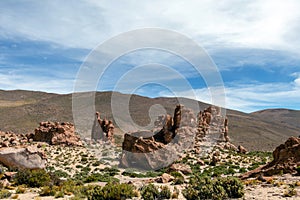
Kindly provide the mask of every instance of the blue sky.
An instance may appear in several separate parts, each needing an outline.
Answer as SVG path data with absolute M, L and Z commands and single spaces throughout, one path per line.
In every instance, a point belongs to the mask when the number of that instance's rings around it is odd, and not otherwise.
M 288 108 L 300 110 L 300 2 L 296 0 L 289 0 L 283 1 L 269 0 L 261 1 L 257 0 L 191 1 L 126 1 L 126 4 L 115 1 L 82 0 L 78 1 L 38 0 L 0 1 L 0 89 L 9 90 L 17 89 L 34 90 L 59 93 L 72 93 L 78 71 L 90 52 L 99 45 L 112 37 L 127 31 L 148 27 L 155 27 L 172 30 L 183 34 L 192 39 L 205 49 L 208 54 L 216 64 L 224 82 L 226 98 L 226 107 L 248 112 L 269 108 Z M 197 99 L 206 102 L 211 102 L 211 97 L 205 81 L 195 71 L 189 63 L 179 57 L 166 52 L 155 50 L 142 50 L 124 55 L 113 62 L 100 81 L 98 89 L 103 90 L 112 90 L 122 76 L 137 66 L 149 63 L 156 63 L 174 69 L 180 74 L 191 84 L 191 88 L 197 95 Z M 172 96 L 172 92 L 162 85 L 152 84 L 143 85 L 136 89 L 136 93 L 150 97 L 161 96 Z M 189 92 L 174 78 L 170 75 L 160 74 L 159 71 L 145 69 L 144 73 L 156 75 L 165 84 L 178 86 L 178 92 L 181 96 L 190 97 Z

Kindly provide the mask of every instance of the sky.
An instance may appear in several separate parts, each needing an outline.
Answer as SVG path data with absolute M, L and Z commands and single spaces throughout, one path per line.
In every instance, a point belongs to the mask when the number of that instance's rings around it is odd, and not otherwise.
M 220 0 L 183 1 L 177 0 L 167 1 L 155 0 L 147 1 L 129 0 L 125 1 L 71 0 L 66 1 L 50 0 L 41 1 L 35 0 L 9 0 L 0 2 L 0 89 L 7 90 L 21 89 L 60 93 L 72 93 L 80 70 L 89 59 L 90 54 L 104 43 L 112 38 L 129 31 L 151 27 L 174 31 L 191 39 L 201 46 L 214 63 L 223 81 L 227 108 L 248 112 L 271 108 L 286 108 L 300 110 L 300 1 L 296 0 Z M 176 87 L 176 95 L 194 98 L 208 103 L 212 102 L 211 89 L 204 77 L 196 71 L 191 64 L 179 56 L 159 49 L 140 49 L 120 56 L 113 61 L 99 80 L 97 90 L 113 90 L 117 88 L 122 92 L 126 92 L 131 83 L 148 75 L 157 79 L 149 79 L 149 84 L 143 84 L 135 88 L 134 93 L 150 97 L 163 96 L 175 96 L 172 87 Z M 188 86 L 184 87 L 178 78 L 187 80 Z M 128 88 L 115 87 L 119 81 Z M 137 72 L 130 78 L 124 78 L 133 71 Z M 190 90 L 197 96 L 191 97 Z M 196 52 L 189 50 L 191 55 Z M 173 40 L 174 45 L 179 41 Z

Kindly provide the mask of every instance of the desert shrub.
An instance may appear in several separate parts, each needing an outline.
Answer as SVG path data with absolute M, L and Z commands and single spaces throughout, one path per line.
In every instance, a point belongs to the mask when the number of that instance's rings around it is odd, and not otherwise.
M 61 170 L 57 170 L 53 172 L 52 173 L 52 174 L 60 178 L 68 178 L 69 176 L 70 175 L 66 172 Z
M 64 196 L 64 192 L 62 191 L 57 191 L 54 196 L 56 198 L 63 198 Z
M 171 197 L 171 192 L 168 186 L 163 186 L 162 185 L 161 190 L 159 194 L 160 199 L 170 199 Z
M 49 185 L 50 181 L 50 175 L 44 170 L 31 170 L 25 169 L 27 170 L 19 170 L 14 179 L 16 184 L 19 185 L 25 184 L 26 185 L 30 187 L 39 187 Z
M 248 171 L 243 167 L 239 169 L 240 174 L 241 173 L 244 173 Z
M 175 185 L 179 184 L 183 184 L 184 182 L 184 178 L 182 174 L 176 171 L 172 172 L 169 174 L 175 178 L 173 182 Z
M 300 166 L 297 166 L 296 170 L 297 172 L 298 177 L 300 174 Z
M 93 166 L 95 167 L 100 166 L 101 162 L 99 161 L 94 161 L 96 162 L 92 163 L 92 167 Z
M 105 174 L 99 173 L 94 173 L 88 176 L 83 180 L 85 183 L 96 182 L 100 181 L 101 182 L 119 182 L 119 180 L 118 179 L 113 177 L 108 173 L 103 173 Z
M 179 195 L 180 192 L 178 188 L 176 187 L 175 186 L 173 193 L 172 192 L 172 197 L 170 198 L 174 199 L 177 199 Z
M 210 177 L 206 177 L 194 176 L 195 177 L 191 178 L 190 183 L 183 191 L 183 195 L 188 199 L 186 200 L 199 199 L 218 199 L 235 198 L 239 198 L 243 196 L 244 194 L 244 189 L 243 185 L 239 179 L 232 177 L 221 178 L 211 179 Z
M 124 176 L 128 176 L 134 178 L 140 178 L 155 177 L 162 175 L 164 173 L 161 171 L 158 172 L 154 171 L 148 171 L 145 173 L 137 173 L 133 170 L 135 169 L 127 169 L 121 174 Z
M 0 192 L 0 199 L 10 198 L 9 197 L 13 194 L 10 192 L 6 189 L 1 189 Z
M 291 197 L 297 195 L 297 193 L 295 189 L 295 185 L 290 185 L 289 188 L 287 188 L 284 192 L 283 197 Z
M 119 169 L 112 167 L 113 168 L 106 167 L 105 168 L 100 170 L 101 172 L 105 172 L 109 174 L 110 176 L 114 176 L 118 174 L 119 170 Z
M 239 198 L 243 196 L 244 194 L 244 187 L 241 181 L 238 179 L 234 177 L 228 177 L 226 178 L 220 178 L 217 180 L 220 184 L 225 190 L 229 198 Z
M 19 185 L 16 190 L 16 193 L 19 194 L 25 193 L 26 189 L 27 188 L 23 185 Z
M 39 193 L 40 196 L 54 196 L 56 192 L 57 188 L 52 187 L 48 186 L 43 186 L 45 187 L 42 187 Z
M 88 192 L 88 200 L 118 200 L 132 198 L 137 196 L 137 193 L 134 186 L 129 184 L 117 184 L 109 183 L 103 187 L 97 186 Z
M 146 185 L 141 188 L 141 195 L 143 198 L 144 199 L 151 200 L 155 200 L 159 198 L 160 194 L 159 190 L 158 189 L 155 185 L 151 184 L 147 185 Z

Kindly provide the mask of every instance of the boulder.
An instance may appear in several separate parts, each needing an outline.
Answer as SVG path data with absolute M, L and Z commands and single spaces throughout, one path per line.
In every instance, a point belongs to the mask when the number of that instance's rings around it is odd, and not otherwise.
M 61 123 L 57 122 L 41 122 L 39 127 L 35 129 L 35 134 L 32 135 L 32 139 L 35 141 L 48 143 L 52 145 L 58 145 L 62 144 L 70 146 L 82 146 L 82 141 L 81 141 L 79 136 L 75 133 L 74 125 L 71 123 L 66 122 Z
M 26 147 L 20 148 L 9 147 L 0 149 L 0 163 L 1 163 L 6 166 L 11 168 L 15 168 L 36 169 L 40 169 L 45 168 L 46 160 L 44 153 L 38 150 L 39 149 L 35 146 L 30 146 Z
M 174 180 L 174 177 L 166 173 L 163 173 L 160 177 L 156 179 L 156 182 L 159 183 L 168 183 Z
M 175 163 L 173 164 L 169 167 L 169 171 L 171 172 L 174 171 L 181 172 L 186 175 L 191 174 L 192 174 L 192 171 L 190 166 L 185 164 L 179 163 Z

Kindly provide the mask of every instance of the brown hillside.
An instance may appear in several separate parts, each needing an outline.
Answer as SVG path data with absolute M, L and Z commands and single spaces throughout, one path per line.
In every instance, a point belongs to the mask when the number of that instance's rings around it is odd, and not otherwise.
M 19 133 L 23 133 L 32 132 L 38 125 L 39 121 L 66 121 L 73 122 L 72 109 L 72 95 L 68 94 L 64 95 L 39 92 L 15 90 L 17 91 L 6 91 L 0 90 L 0 130 L 5 131 L 11 131 Z M 229 126 L 230 136 L 233 142 L 237 145 L 241 144 L 250 150 L 272 150 L 291 136 L 299 136 L 299 121 L 300 111 L 276 109 L 274 110 L 261 111 L 249 114 L 232 110 L 227 110 L 227 115 L 229 119 Z M 136 95 L 132 95 L 130 101 L 130 110 L 131 116 L 136 123 L 143 126 L 150 123 L 148 111 L 152 105 L 158 104 L 163 106 L 168 113 L 172 113 L 175 106 L 178 102 L 176 98 L 149 98 Z M 96 99 L 96 109 L 104 114 L 108 118 L 112 118 L 111 105 L 111 92 L 97 92 Z M 208 105 L 202 102 L 198 102 L 201 109 L 205 109 Z

